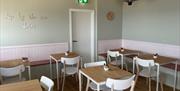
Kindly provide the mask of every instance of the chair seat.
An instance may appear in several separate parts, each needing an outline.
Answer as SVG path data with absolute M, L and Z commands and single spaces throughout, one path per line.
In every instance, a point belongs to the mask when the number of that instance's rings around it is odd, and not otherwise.
M 67 75 L 71 75 L 77 73 L 78 71 L 76 67 L 66 67 L 66 73 Z M 63 67 L 62 72 L 64 72 L 64 68 Z
M 97 86 L 94 82 L 90 82 L 89 87 L 93 90 L 97 90 Z M 105 84 L 104 85 L 100 85 L 100 90 L 108 89 L 107 88 Z
M 110 64 L 115 65 L 120 65 L 121 63 L 121 61 L 119 60 L 116 61 L 114 60 L 110 62 Z M 124 61 L 123 64 L 126 64 Z
M 149 75 L 149 70 L 147 69 L 142 69 L 144 70 L 140 71 L 139 75 L 145 77 L 155 77 L 157 76 L 157 71 L 153 71 L 155 70 L 151 71 L 150 75 L 151 74 L 150 76 Z
M 118 65 L 116 61 L 111 61 L 110 64 L 114 65 Z
M 105 91 L 111 91 L 111 89 L 109 87 L 108 89 L 102 90 Z M 122 90 L 112 90 L 115 91 L 124 91 Z
M 26 79 L 24 77 L 21 79 L 20 80 L 18 76 L 15 77 L 7 77 L 3 79 L 2 84 L 14 83 L 15 82 L 25 81 Z

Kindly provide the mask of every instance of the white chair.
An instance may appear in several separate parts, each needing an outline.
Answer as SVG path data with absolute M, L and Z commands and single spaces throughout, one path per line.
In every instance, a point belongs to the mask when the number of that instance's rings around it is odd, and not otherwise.
M 63 62 L 63 67 L 61 71 L 61 79 L 63 79 L 62 90 L 63 91 L 64 90 L 65 78 L 67 76 L 72 75 L 76 75 L 76 81 L 78 77 L 78 72 L 81 58 L 80 60 L 80 56 L 76 56 L 78 57 L 68 58 L 62 57 L 61 60 L 62 64 Z
M 19 65 L 14 67 L 8 68 L 2 68 L 1 66 L 0 71 L 1 79 L 0 79 L 2 84 L 10 83 L 15 82 L 22 81 L 26 79 L 22 77 L 22 72 L 26 71 L 25 70 L 25 69 L 24 65 Z
M 54 83 L 51 79 L 45 76 L 41 76 L 40 82 L 41 86 L 46 90 L 44 91 L 53 91 Z
M 101 66 L 106 65 L 106 62 L 104 61 L 99 61 L 97 62 L 85 63 L 84 66 L 86 68 L 90 67 Z M 87 81 L 86 91 L 88 91 L 89 86 L 92 90 L 96 91 L 94 90 L 97 90 L 97 86 L 94 82 L 90 82 L 89 78 Z M 105 84 L 100 86 L 100 90 L 102 90 L 106 88 Z
M 86 63 L 84 65 L 85 68 L 89 67 L 93 67 L 106 65 L 106 61 L 100 61 L 96 62 Z
M 151 91 L 151 78 L 156 77 L 157 77 L 157 72 L 155 66 L 159 66 L 159 64 L 154 62 L 154 60 L 149 60 L 143 59 L 136 57 L 132 60 L 135 60 L 136 64 L 137 74 L 136 83 L 138 79 L 138 76 L 141 76 L 149 79 L 149 91 Z M 161 85 L 161 91 L 163 91 L 163 86 L 162 81 L 160 81 Z
M 125 65 L 126 69 L 127 71 L 128 69 L 126 62 L 124 61 L 123 60 L 118 60 L 118 57 L 121 57 L 120 53 L 118 52 L 120 51 L 107 51 L 107 59 L 108 63 L 109 63 L 113 65 L 119 65 L 117 66 L 121 65 L 121 66 L 124 65 Z M 123 61 L 123 65 L 122 62 L 122 61 Z M 113 60 L 113 58 L 114 58 L 114 59 Z
M 134 91 L 135 83 L 134 81 L 135 75 L 131 76 L 131 77 L 127 79 L 123 78 L 125 79 L 116 79 L 108 78 L 106 81 L 106 86 L 109 88 L 107 89 L 102 91 L 122 91 L 128 89 L 130 87 L 131 87 L 130 91 Z

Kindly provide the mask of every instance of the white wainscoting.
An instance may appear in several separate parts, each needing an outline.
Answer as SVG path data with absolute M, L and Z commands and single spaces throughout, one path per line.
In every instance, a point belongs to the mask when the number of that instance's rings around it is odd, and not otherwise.
M 54 53 L 63 52 L 67 51 L 68 49 L 68 43 L 51 43 L 47 44 L 38 44 L 28 45 L 14 46 L 0 47 L 0 60 L 6 60 L 19 58 L 23 57 L 27 57 L 32 61 L 48 59 L 50 54 Z M 161 55 L 173 57 L 180 58 L 180 46 L 165 44 L 155 43 L 149 42 L 139 41 L 120 39 L 116 39 L 114 40 L 98 40 L 98 53 L 102 53 L 105 52 L 110 49 L 118 48 L 123 47 L 125 48 L 138 50 L 150 53 L 157 53 Z
M 98 53 L 102 53 L 106 52 L 110 49 L 120 48 L 122 44 L 121 41 L 121 39 L 116 39 L 112 40 L 98 40 Z
M 148 42 L 140 41 L 130 40 L 122 39 L 122 47 L 130 49 L 140 50 L 141 51 L 151 53 L 157 53 L 161 55 L 166 56 L 177 58 L 180 58 L 180 46 L 174 45 L 165 44 L 157 43 Z
M 49 55 L 53 53 L 55 53 L 64 52 L 68 50 L 68 43 L 50 43 L 48 44 L 40 44 L 26 45 L 14 46 L 0 47 L 0 61 L 4 60 L 15 59 L 23 57 L 27 57 L 32 61 L 45 60 L 49 59 Z

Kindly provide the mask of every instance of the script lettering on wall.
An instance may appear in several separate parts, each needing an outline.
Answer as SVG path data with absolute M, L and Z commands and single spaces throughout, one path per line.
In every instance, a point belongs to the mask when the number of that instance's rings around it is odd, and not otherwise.
M 26 13 L 22 12 L 18 11 L 20 12 L 15 13 L 11 13 L 7 12 L 5 15 L 5 19 L 8 23 L 13 24 L 18 23 L 16 22 L 20 22 L 20 26 L 18 27 L 20 27 L 24 30 L 32 30 L 36 28 L 38 20 L 39 21 L 43 21 L 48 19 L 49 18 L 45 15 L 38 15 L 37 13 L 33 12 Z

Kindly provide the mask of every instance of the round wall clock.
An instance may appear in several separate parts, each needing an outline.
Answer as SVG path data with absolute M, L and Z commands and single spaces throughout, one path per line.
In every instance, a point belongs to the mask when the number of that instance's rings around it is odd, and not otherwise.
M 107 20 L 112 21 L 114 18 L 114 13 L 111 11 L 109 11 L 106 15 Z

